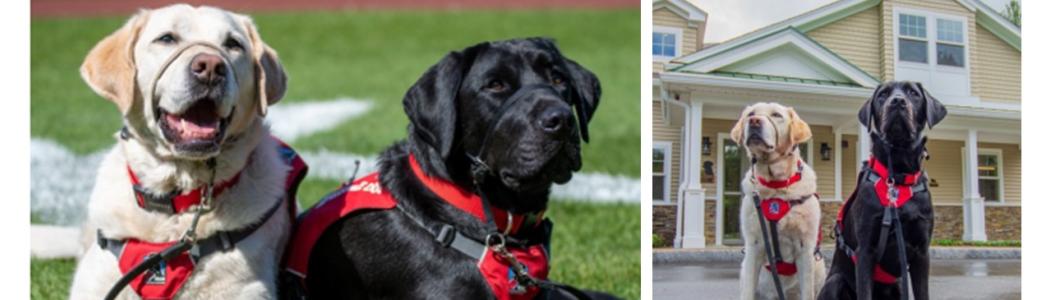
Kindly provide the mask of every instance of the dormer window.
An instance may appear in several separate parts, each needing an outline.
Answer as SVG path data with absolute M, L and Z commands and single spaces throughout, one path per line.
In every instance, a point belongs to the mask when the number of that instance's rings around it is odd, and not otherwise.
M 682 35 L 682 30 L 677 28 L 654 26 L 652 40 L 652 53 L 654 60 L 661 61 L 667 61 L 675 57 L 682 55 L 681 51 Z
M 896 58 L 894 80 L 906 80 L 922 82 L 927 89 L 939 96 L 942 102 L 963 103 L 971 103 L 977 99 L 971 95 L 968 44 L 968 20 L 966 16 L 906 7 L 895 7 L 894 32 Z

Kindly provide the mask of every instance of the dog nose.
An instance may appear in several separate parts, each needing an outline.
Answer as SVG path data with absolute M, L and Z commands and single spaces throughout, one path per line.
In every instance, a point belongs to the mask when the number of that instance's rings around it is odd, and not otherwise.
M 571 111 L 565 107 L 555 106 L 547 109 L 541 114 L 539 122 L 543 131 L 550 134 L 556 134 L 564 132 L 568 125 L 567 124 L 571 117 Z
M 753 128 L 757 128 L 761 127 L 761 120 L 758 118 L 750 118 L 749 121 L 749 127 Z
M 896 97 L 891 99 L 891 104 L 895 106 L 901 106 L 905 104 L 905 99 L 901 97 Z
M 194 57 L 191 62 L 191 69 L 192 73 L 198 82 L 208 85 L 216 85 L 224 80 L 227 72 L 226 66 L 222 58 L 217 55 L 202 53 Z

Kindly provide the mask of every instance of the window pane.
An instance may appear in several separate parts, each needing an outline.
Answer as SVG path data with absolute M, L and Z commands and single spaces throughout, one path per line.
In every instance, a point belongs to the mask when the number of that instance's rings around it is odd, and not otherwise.
M 921 16 L 916 16 L 904 14 L 901 14 L 899 18 L 899 34 L 903 36 L 908 36 L 920 38 L 926 38 L 926 24 L 925 17 Z
M 676 56 L 675 50 L 676 36 L 673 34 L 665 33 L 661 33 L 653 32 L 653 55 L 662 56 L 669 56 L 671 57 Z
M 963 67 L 964 65 L 964 48 L 960 46 L 937 43 L 937 61 L 939 65 Z
M 978 168 L 979 176 L 989 176 L 998 177 L 998 157 L 995 155 L 978 155 Z
M 663 149 L 659 148 L 653 148 L 652 152 L 653 154 L 653 160 L 654 162 L 659 161 L 663 161 L 664 159 L 665 154 Z
M 963 43 L 962 23 L 958 21 L 945 20 L 941 19 L 937 19 L 937 34 L 938 40 L 945 41 L 960 43 Z
M 997 179 L 980 179 L 979 182 L 979 192 L 982 197 L 987 201 L 1000 201 L 999 196 L 999 183 Z
M 673 46 L 675 43 L 675 37 L 677 37 L 673 34 L 665 34 L 664 37 L 664 41 L 663 39 L 664 46 Z
M 653 176 L 653 180 L 652 189 L 653 193 L 652 196 L 653 200 L 670 200 L 668 199 L 663 199 L 664 195 L 664 176 Z
M 901 61 L 906 61 L 922 63 L 927 63 L 927 43 L 923 41 L 916 41 L 905 39 L 899 39 L 899 43 L 900 51 L 899 55 Z

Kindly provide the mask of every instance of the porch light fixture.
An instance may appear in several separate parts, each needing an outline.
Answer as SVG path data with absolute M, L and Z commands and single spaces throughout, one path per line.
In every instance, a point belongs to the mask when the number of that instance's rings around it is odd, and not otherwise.
M 820 153 L 821 157 L 822 160 L 826 161 L 830 160 L 831 153 L 831 149 L 828 143 L 821 143 Z
M 702 137 L 702 155 L 707 156 L 711 154 L 711 145 L 710 138 L 708 137 Z

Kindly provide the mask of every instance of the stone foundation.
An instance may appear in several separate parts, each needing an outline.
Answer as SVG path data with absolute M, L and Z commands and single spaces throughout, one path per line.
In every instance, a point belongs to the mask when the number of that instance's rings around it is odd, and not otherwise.
M 653 234 L 659 236 L 663 239 L 663 243 L 662 247 L 673 247 L 674 241 L 674 236 L 676 228 L 676 221 L 677 205 L 653 205 Z
M 1022 211 L 1020 206 L 985 206 L 986 226 L 986 233 L 989 240 L 1021 240 L 1021 221 Z
M 1021 240 L 1021 206 L 985 206 L 986 220 L 986 232 L 989 240 Z M 941 239 L 962 240 L 964 224 L 961 205 L 935 205 L 935 222 L 933 240 Z M 654 206 L 653 215 L 653 233 L 663 237 L 667 248 L 673 246 L 675 226 L 675 217 L 677 206 L 671 205 Z M 834 244 L 834 225 L 842 202 L 830 201 L 821 201 L 822 215 L 821 225 L 822 233 L 822 245 Z M 716 232 L 716 212 L 717 202 L 709 199 L 705 204 L 705 240 L 708 245 L 714 245 Z M 735 211 L 730 217 L 736 217 Z

